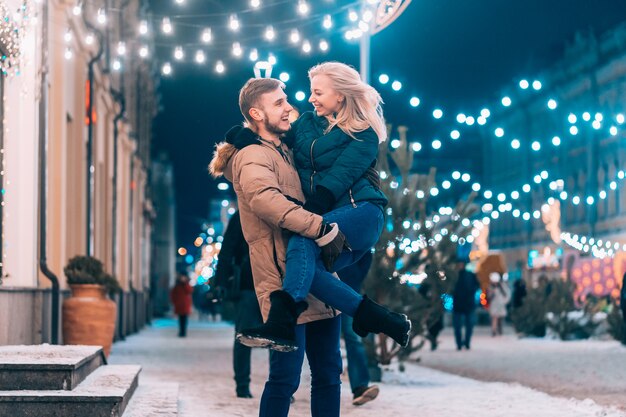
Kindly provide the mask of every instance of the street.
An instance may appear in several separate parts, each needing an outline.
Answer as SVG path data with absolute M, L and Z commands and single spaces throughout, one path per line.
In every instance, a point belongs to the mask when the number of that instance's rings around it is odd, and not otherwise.
M 529 341 L 516 341 L 512 335 L 499 339 L 503 349 L 496 348 L 496 342 L 479 330 L 471 352 L 456 352 L 447 330 L 443 333 L 441 349 L 433 354 L 422 351 L 424 364 L 444 368 L 443 362 L 454 364 L 446 367 L 449 371 L 470 373 L 468 363 L 483 363 L 479 360 L 486 353 L 496 353 L 502 358 L 509 358 L 492 361 L 493 365 L 482 379 L 493 380 L 501 379 L 494 365 L 507 363 L 501 372 L 511 376 L 507 379 L 518 383 L 481 382 L 407 363 L 406 372 L 400 373 L 395 365 L 385 370 L 380 395 L 376 400 L 361 407 L 353 407 L 347 377 L 344 371 L 342 394 L 342 415 L 354 417 L 375 415 L 379 417 L 419 416 L 462 416 L 466 415 L 497 416 L 601 416 L 622 417 L 626 414 L 615 407 L 599 406 L 590 398 L 582 401 L 568 398 L 574 395 L 575 380 L 559 383 L 562 397 L 551 396 L 520 385 L 533 382 L 528 376 L 520 372 L 522 360 L 521 352 L 530 350 Z M 179 413 L 180 417 L 220 416 L 257 416 L 259 399 L 267 373 L 266 350 L 253 350 L 252 379 L 251 389 L 255 399 L 236 399 L 231 360 L 233 329 L 231 324 L 191 321 L 188 338 L 176 338 L 176 322 L 170 319 L 153 320 L 152 326 L 114 345 L 109 360 L 110 364 L 139 363 L 143 368 L 139 383 L 155 385 L 175 382 L 179 384 Z M 588 342 L 577 345 L 597 345 L 587 364 L 594 367 L 609 357 L 622 360 L 614 368 L 621 368 L 626 350 L 612 342 Z M 301 386 L 296 395 L 290 416 L 310 416 L 308 399 L 309 383 L 308 370 L 305 364 Z M 538 349 L 535 355 L 545 351 L 548 358 L 573 350 L 577 344 L 543 341 L 551 349 Z M 605 389 L 602 380 L 586 378 L 582 371 L 580 375 L 599 389 Z M 563 367 L 554 365 L 549 371 L 553 382 L 559 381 L 555 376 Z M 564 363 L 571 367 L 573 356 Z M 511 377 L 520 373 L 520 380 Z M 521 346 L 514 350 L 513 345 Z

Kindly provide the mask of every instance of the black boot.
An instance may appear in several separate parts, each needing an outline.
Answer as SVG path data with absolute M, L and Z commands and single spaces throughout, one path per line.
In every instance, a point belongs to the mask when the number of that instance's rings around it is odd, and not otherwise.
M 269 348 L 278 351 L 285 352 L 289 352 L 297 350 L 295 335 L 295 328 L 299 315 L 309 307 L 307 303 L 303 301 L 296 303 L 289 293 L 282 290 L 278 290 L 270 293 L 270 299 L 271 305 L 268 316 L 268 320 L 262 325 L 254 328 L 242 330 L 236 337 L 237 341 L 242 344 L 249 347 L 256 347 Z
M 406 347 L 409 342 L 409 337 L 411 329 L 411 323 L 406 315 L 393 312 L 369 299 L 367 296 L 364 296 L 353 318 L 353 329 L 359 336 L 364 337 L 369 333 L 383 333 L 389 336 L 402 347 Z

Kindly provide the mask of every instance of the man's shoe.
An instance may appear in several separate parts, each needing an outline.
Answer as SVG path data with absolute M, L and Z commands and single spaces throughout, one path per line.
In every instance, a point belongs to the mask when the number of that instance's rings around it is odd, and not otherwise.
M 360 387 L 355 388 L 352 404 L 356 406 L 359 406 L 373 400 L 378 396 L 379 392 L 379 387 L 375 385 L 370 386 L 366 386 Z
M 237 388 L 236 393 L 238 398 L 253 398 L 253 397 L 249 389 L 244 387 L 245 388 Z

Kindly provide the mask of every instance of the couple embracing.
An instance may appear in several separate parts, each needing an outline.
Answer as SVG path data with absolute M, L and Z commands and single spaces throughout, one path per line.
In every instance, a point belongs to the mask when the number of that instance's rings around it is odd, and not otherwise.
M 370 251 L 378 240 L 384 223 L 384 209 L 388 200 L 377 185 L 378 175 L 374 168 L 379 146 L 387 137 L 379 93 L 361 80 L 357 71 L 341 62 L 326 62 L 309 69 L 311 92 L 309 100 L 315 111 L 303 113 L 292 125 L 288 119 L 293 108 L 288 102 L 283 83 L 275 79 L 250 79 L 240 91 L 239 105 L 246 124 L 230 129 L 225 141 L 217 145 L 209 170 L 215 176 L 223 175 L 231 182 L 237 195 L 243 233 L 248 244 L 256 293 L 265 324 L 236 334 L 238 341 L 246 346 L 270 348 L 270 372 L 261 399 L 259 416 L 264 417 L 283 417 L 288 415 L 291 397 L 298 387 L 305 352 L 311 369 L 311 416 L 316 417 L 340 416 L 340 378 L 342 371 L 340 348 L 340 312 L 353 318 L 353 330 L 362 337 L 370 333 L 386 333 L 402 346 L 408 345 L 411 324 L 406 315 L 392 312 L 355 291 L 333 274 L 355 263 Z

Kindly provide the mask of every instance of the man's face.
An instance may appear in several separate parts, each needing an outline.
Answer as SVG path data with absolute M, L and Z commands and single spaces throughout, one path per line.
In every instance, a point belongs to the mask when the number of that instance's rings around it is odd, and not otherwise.
M 261 120 L 257 120 L 257 124 L 262 125 L 269 133 L 280 134 L 286 133 L 290 128 L 289 115 L 293 108 L 287 101 L 287 97 L 283 90 L 280 88 L 274 91 L 262 95 L 259 101 L 258 107 L 255 107 Z

